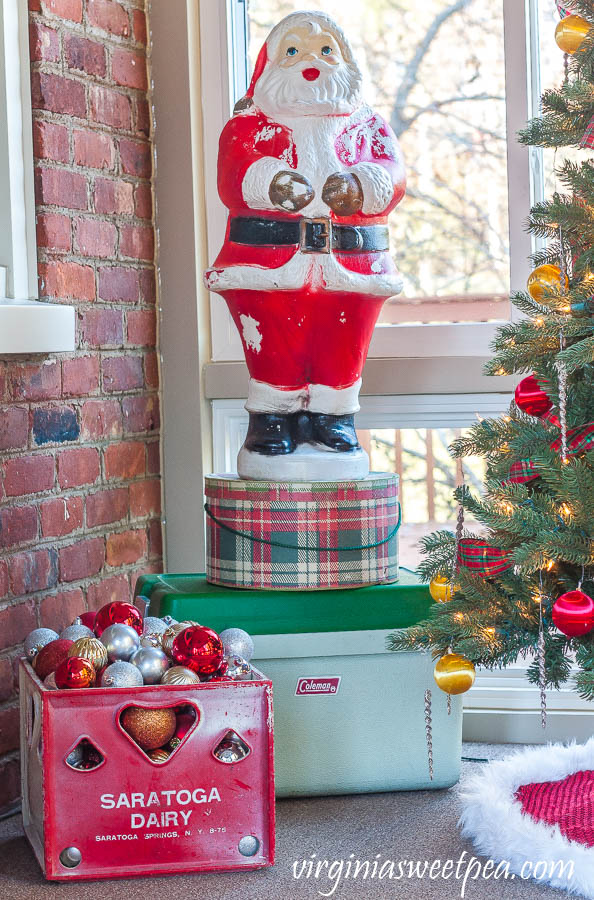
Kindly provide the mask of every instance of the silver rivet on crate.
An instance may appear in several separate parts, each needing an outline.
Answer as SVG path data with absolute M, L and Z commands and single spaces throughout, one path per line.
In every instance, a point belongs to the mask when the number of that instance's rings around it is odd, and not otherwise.
M 246 857 L 254 856 L 258 851 L 260 847 L 260 842 L 258 838 L 252 835 L 245 835 L 240 840 L 238 846 L 239 852 Z
M 82 856 L 81 851 L 76 847 L 72 846 L 64 849 L 60 854 L 59 859 L 62 865 L 69 868 L 73 868 L 79 865 L 82 860 Z

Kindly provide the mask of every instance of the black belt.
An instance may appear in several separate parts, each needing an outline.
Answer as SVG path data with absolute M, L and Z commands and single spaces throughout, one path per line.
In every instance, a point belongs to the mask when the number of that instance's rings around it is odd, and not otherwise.
M 230 241 L 241 244 L 278 246 L 285 245 L 298 245 L 303 252 L 316 252 L 329 253 L 333 250 L 344 251 L 384 251 L 389 249 L 389 235 L 387 226 L 357 226 L 336 224 L 327 217 L 311 218 L 302 218 L 298 220 L 289 220 L 248 217 L 233 217 L 230 223 Z

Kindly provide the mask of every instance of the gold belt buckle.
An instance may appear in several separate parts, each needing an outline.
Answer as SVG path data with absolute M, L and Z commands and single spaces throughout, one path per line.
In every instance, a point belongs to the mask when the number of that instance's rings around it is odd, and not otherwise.
M 319 252 L 330 254 L 332 247 L 332 223 L 329 217 L 322 216 L 315 218 L 302 218 L 300 221 L 300 239 L 299 243 L 301 251 L 307 253 Z M 312 243 L 307 243 L 307 229 L 308 225 L 317 225 L 322 226 L 319 232 L 312 235 Z M 321 246 L 313 246 L 313 242 L 319 240 L 320 238 L 323 242 Z

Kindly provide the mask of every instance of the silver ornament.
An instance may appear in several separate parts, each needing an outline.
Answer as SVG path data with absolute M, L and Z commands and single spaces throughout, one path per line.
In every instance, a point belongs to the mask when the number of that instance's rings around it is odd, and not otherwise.
M 140 636 L 140 647 L 150 648 L 151 647 L 161 649 L 161 634 L 144 634 Z
M 237 681 L 246 680 L 251 680 L 252 676 L 252 669 L 249 663 L 242 657 L 237 655 L 224 656 L 228 666 L 224 672 L 225 676 Z
M 248 662 L 252 659 L 254 648 L 253 640 L 247 632 L 239 628 L 227 628 L 219 634 L 224 647 L 225 655 L 235 655 L 240 656 Z
M 189 668 L 182 666 L 175 666 L 168 669 L 161 678 L 161 684 L 189 684 L 200 683 L 201 680 L 199 675 Z
M 106 667 L 101 678 L 101 687 L 134 687 L 143 685 L 143 679 L 140 670 L 134 665 L 129 662 L 119 660 Z
M 235 763 L 241 761 L 250 753 L 250 749 L 236 732 L 229 730 L 214 750 L 214 756 L 223 763 Z
M 164 620 L 153 616 L 144 617 L 143 624 L 143 635 L 156 635 L 164 633 L 169 626 Z
M 53 690 L 58 690 L 55 680 L 55 672 L 51 672 L 44 680 L 44 685 L 46 689 Z
M 66 639 L 74 641 L 84 637 L 94 637 L 94 632 L 88 627 L 78 623 L 74 623 L 66 628 L 60 633 L 60 639 Z
M 59 636 L 57 632 L 48 628 L 38 628 L 29 633 L 24 643 L 24 651 L 26 656 L 30 660 L 45 646 L 52 641 L 57 640 Z
M 120 623 L 114 623 L 106 628 L 102 633 L 100 639 L 107 649 L 109 662 L 113 662 L 119 660 L 127 661 L 139 647 L 139 636 L 135 629 L 130 626 Z
M 178 624 L 178 620 L 176 620 L 172 617 L 168 615 L 162 617 L 162 620 L 165 624 L 167 628 L 171 626 L 172 625 Z
M 136 666 L 139 670 L 143 678 L 144 684 L 158 684 L 169 667 L 169 659 L 163 651 L 154 647 L 139 647 L 130 658 L 130 663 Z

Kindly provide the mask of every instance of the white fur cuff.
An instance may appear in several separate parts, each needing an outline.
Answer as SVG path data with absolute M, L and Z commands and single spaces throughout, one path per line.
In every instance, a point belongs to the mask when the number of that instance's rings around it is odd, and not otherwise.
M 275 386 L 251 378 L 249 382 L 248 397 L 245 408 L 248 412 L 257 413 L 268 413 L 289 414 L 297 412 L 307 407 L 308 392 L 307 388 L 290 390 L 284 390 Z
M 358 398 L 362 380 L 358 379 L 354 384 L 346 388 L 341 389 L 319 384 L 310 384 L 309 412 L 330 415 L 347 415 L 355 413 L 360 409 Z
M 287 170 L 288 166 L 281 161 L 272 157 L 262 157 L 254 162 L 248 169 L 242 183 L 242 194 L 245 202 L 251 209 L 276 209 L 269 198 L 269 190 L 270 184 L 275 175 L 282 171 Z
M 376 163 L 358 163 L 348 170 L 359 179 L 363 190 L 363 199 L 362 212 L 367 215 L 378 215 L 386 209 L 392 199 L 394 192 L 394 186 L 389 172 L 382 166 Z

